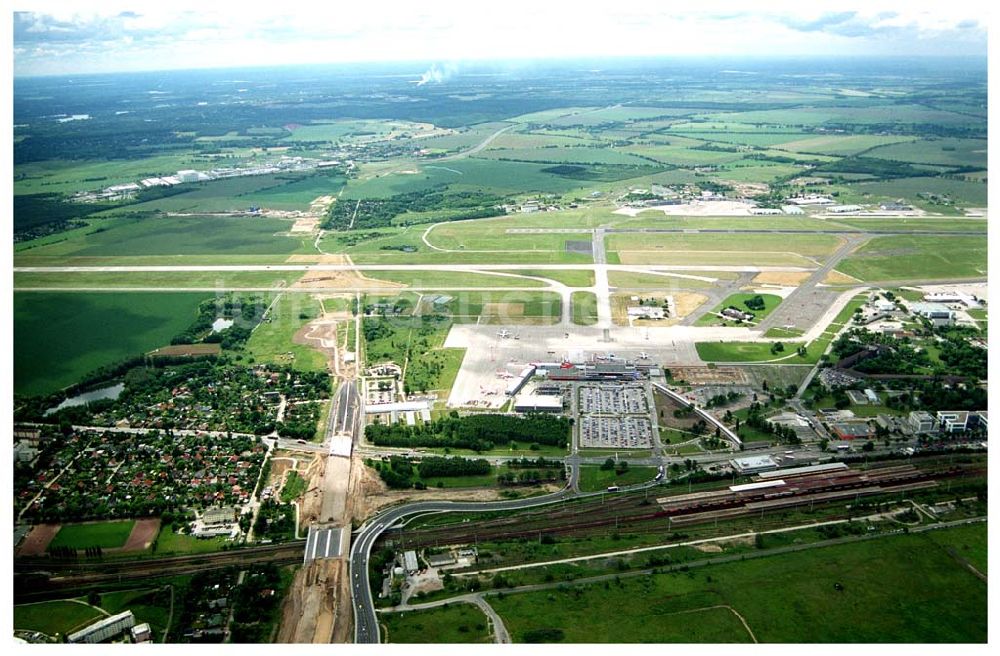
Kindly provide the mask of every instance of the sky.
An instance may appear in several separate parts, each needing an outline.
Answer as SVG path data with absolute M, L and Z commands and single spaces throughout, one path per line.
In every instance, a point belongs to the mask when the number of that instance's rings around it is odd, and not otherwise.
M 15 76 L 248 66 L 381 61 L 461 62 L 487 60 L 623 56 L 830 56 L 899 55 L 903 56 L 986 55 L 988 15 L 980 1 L 820 0 L 734 2 L 730 0 L 634 0 L 593 4 L 579 0 L 507 0 L 491 3 L 445 0 L 414 2 L 380 0 L 277 3 L 223 0 L 13 0 L 13 68 Z M 295 8 L 293 13 L 280 11 L 285 5 Z

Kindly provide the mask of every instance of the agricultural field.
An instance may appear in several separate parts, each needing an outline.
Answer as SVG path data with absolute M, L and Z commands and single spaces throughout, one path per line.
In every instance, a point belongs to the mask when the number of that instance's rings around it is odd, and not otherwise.
M 987 141 L 983 139 L 966 139 L 945 138 L 941 139 L 928 139 L 878 147 L 867 153 L 868 156 L 922 164 L 934 164 L 959 167 L 972 167 L 985 169 L 987 165 Z
M 112 549 L 122 547 L 127 540 L 135 523 L 132 519 L 131 520 L 114 521 L 78 524 L 63 524 L 58 532 L 49 545 L 50 549 L 56 547 L 67 547 L 80 550 L 90 547 L 100 547 L 104 549 Z
M 20 251 L 15 262 L 20 266 L 27 260 L 61 261 L 70 258 L 102 258 L 124 256 L 233 255 L 278 255 L 310 251 L 312 244 L 309 237 L 291 237 L 283 235 L 291 228 L 291 221 L 256 217 L 206 217 L 167 217 L 159 218 L 90 220 L 91 229 L 68 239 Z
M 14 295 L 14 357 L 15 393 L 31 395 L 50 393 L 75 383 L 86 373 L 130 356 L 139 355 L 169 343 L 172 337 L 182 332 L 195 320 L 199 304 L 211 296 L 201 293 L 117 293 L 21 292 Z
M 896 236 L 873 238 L 838 265 L 838 270 L 865 281 L 894 280 L 919 280 L 987 277 L 987 242 L 981 237 L 962 237 Z
M 765 643 L 908 642 L 982 642 L 986 640 L 986 585 L 936 545 L 931 534 L 901 535 L 702 567 L 682 572 L 633 577 L 488 598 L 503 619 L 515 642 L 525 642 L 535 635 L 551 636 L 561 642 L 734 642 L 757 641 Z M 702 614 L 714 609 L 727 612 L 706 622 L 692 621 L 692 613 Z M 892 612 L 872 613 L 872 608 L 892 608 Z M 776 585 L 784 592 L 780 595 L 769 594 Z M 985 534 L 985 524 L 980 524 L 978 533 Z

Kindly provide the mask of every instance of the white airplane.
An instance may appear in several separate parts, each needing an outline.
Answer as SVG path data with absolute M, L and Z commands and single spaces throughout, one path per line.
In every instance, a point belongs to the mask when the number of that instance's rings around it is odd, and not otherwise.
M 509 338 L 511 334 L 510 331 L 509 331 L 505 329 L 501 329 L 501 330 L 497 332 L 497 336 L 504 339 Z
M 649 355 L 645 352 L 640 352 L 638 356 L 640 360 L 641 359 L 649 359 Z

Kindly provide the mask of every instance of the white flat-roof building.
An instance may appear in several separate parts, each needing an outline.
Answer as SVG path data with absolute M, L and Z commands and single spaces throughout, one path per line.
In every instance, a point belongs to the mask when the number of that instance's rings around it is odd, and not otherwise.
M 135 626 L 135 618 L 132 611 L 128 610 L 121 613 L 103 618 L 72 634 L 67 637 L 68 642 L 75 643 L 96 644 L 109 639 Z
M 914 433 L 919 434 L 928 433 L 933 431 L 935 427 L 935 421 L 934 417 L 925 411 L 913 411 L 908 414 L 907 422 Z
M 778 468 L 777 462 L 769 455 L 762 455 L 760 456 L 755 456 L 731 459 L 730 463 L 737 472 L 741 474 L 750 474 L 772 470 Z
M 410 574 L 416 573 L 419 569 L 416 552 L 411 550 L 404 552 L 404 567 L 407 573 Z
M 516 412 L 560 412 L 564 409 L 561 396 L 548 395 L 522 394 L 518 396 L 515 402 L 514 408 Z
M 969 411 L 938 411 L 936 415 L 942 431 L 947 433 L 960 432 L 967 430 L 969 417 Z
M 781 209 L 785 214 L 792 215 L 801 215 L 805 214 L 804 210 L 796 205 L 782 205 Z

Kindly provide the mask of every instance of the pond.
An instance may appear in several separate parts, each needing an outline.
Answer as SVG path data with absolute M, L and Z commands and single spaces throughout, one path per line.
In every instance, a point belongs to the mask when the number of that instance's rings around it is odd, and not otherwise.
M 217 333 L 227 329 L 231 327 L 234 323 L 233 319 L 218 318 L 212 323 L 212 328 L 213 332 Z
M 117 399 L 124 388 L 124 383 L 119 383 L 114 385 L 93 390 L 81 393 L 75 396 L 67 398 L 58 405 L 45 411 L 44 416 L 50 415 L 67 407 L 80 406 L 94 401 L 108 399 Z

